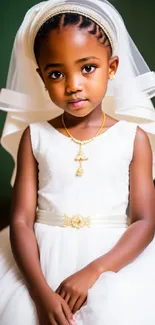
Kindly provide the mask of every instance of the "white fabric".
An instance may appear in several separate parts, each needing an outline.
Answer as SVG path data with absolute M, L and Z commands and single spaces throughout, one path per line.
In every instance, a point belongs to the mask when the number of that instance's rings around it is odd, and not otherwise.
M 133 123 L 129 123 L 125 121 L 119 121 L 107 131 L 99 136 L 93 141 L 86 145 L 83 150 L 86 156 L 90 157 L 87 162 L 83 162 L 84 174 L 81 178 L 75 176 L 79 163 L 74 161 L 79 149 L 79 145 L 74 143 L 70 138 L 61 134 L 47 122 L 35 123 L 30 125 L 34 155 L 39 163 L 39 179 L 38 206 L 39 210 L 43 210 L 52 211 L 52 213 L 65 214 L 70 215 L 79 214 L 83 216 L 91 216 L 100 215 L 102 210 L 102 216 L 124 215 L 128 202 L 128 190 L 129 182 L 127 164 L 131 161 L 133 148 L 133 138 L 135 134 L 137 126 Z M 120 162 L 120 155 L 124 158 Z M 107 200 L 107 195 L 111 201 Z M 125 131 L 126 124 L 128 126 Z M 115 160 L 115 166 L 113 163 Z
M 8 112 L 2 136 L 1 142 L 3 146 L 12 156 L 16 162 L 17 151 L 21 135 L 28 124 L 37 121 L 45 121 L 59 114 L 62 111 L 52 103 L 44 89 L 43 84 L 36 72 L 37 65 L 33 53 L 33 40 L 38 27 L 50 16 L 57 6 L 62 6 L 65 13 L 65 7 L 70 8 L 74 13 L 77 7 L 86 15 L 91 12 L 92 18 L 104 27 L 106 27 L 113 41 L 114 47 L 113 54 L 119 55 L 119 67 L 113 82 L 109 82 L 107 92 L 103 104 L 103 108 L 108 114 L 117 118 L 129 120 L 138 123 L 149 135 L 153 151 L 155 153 L 155 111 L 150 99 L 155 96 L 155 73 L 151 72 L 128 33 L 121 17 L 117 11 L 108 1 L 92 0 L 71 0 L 73 1 L 65 0 L 61 1 L 57 0 L 50 0 L 39 3 L 28 11 L 18 32 L 14 44 L 10 65 L 7 84 L 8 94 L 6 89 L 1 91 L 0 98 L 0 109 Z M 154 169 L 154 178 L 155 176 L 155 167 Z M 14 181 L 14 176 L 12 182 Z
M 136 130 L 136 125 L 125 121 L 121 121 L 86 146 L 84 150 L 89 157 L 84 166 L 85 174 L 81 177 L 75 176 L 76 166 L 74 159 L 79 146 L 57 131 L 46 122 L 31 124 L 31 137 L 34 154 L 39 164 L 39 179 L 38 208 L 54 215 L 65 213 L 86 215 L 90 214 L 94 216 L 99 214 L 105 221 L 107 214 L 112 216 L 125 214 L 128 202 L 129 188 L 129 167 L 133 154 L 133 147 Z M 138 258 L 117 273 L 111 272 L 104 272 L 89 291 L 87 302 L 75 316 L 77 325 L 155 325 L 155 319 L 155 239 Z M 82 268 L 93 260 L 109 251 L 116 243 L 126 230 L 125 225 L 113 229 L 113 224 L 108 218 L 109 228 L 103 225 L 93 226 L 89 228 L 85 227 L 77 230 L 70 227 L 64 228 L 35 222 L 35 232 L 40 253 L 40 261 L 42 270 L 51 288 L 55 290 L 64 279 Z M 8 228 L 0 234 L 0 295 L 1 299 L 0 306 L 0 325 L 38 325 L 35 309 L 24 283 L 21 275 L 13 259 L 9 242 Z
M 93 217 L 89 216 L 85 216 L 77 215 L 78 214 L 71 216 L 66 215 L 68 216 L 66 217 L 72 218 L 76 217 L 89 218 L 90 222 L 91 223 L 85 226 L 88 227 L 96 226 L 113 227 L 127 227 L 127 214 L 121 215 L 104 216 L 104 219 L 103 216 L 101 214 L 93 215 Z M 36 214 L 36 222 L 53 226 L 65 227 L 65 214 L 57 213 L 55 211 L 39 210 L 39 208 Z

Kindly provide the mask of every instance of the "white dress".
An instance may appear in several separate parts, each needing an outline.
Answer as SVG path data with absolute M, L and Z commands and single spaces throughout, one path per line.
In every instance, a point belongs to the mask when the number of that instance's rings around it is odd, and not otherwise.
M 117 242 L 122 235 L 126 231 L 127 225 L 126 209 L 128 204 L 129 188 L 129 166 L 132 159 L 134 140 L 137 126 L 133 123 L 125 121 L 120 121 L 104 133 L 98 136 L 95 140 L 84 146 L 84 153 L 89 159 L 83 163 L 84 173 L 82 177 L 75 176 L 78 163 L 74 159 L 78 151 L 79 146 L 69 138 L 63 135 L 53 128 L 48 122 L 30 124 L 32 147 L 34 155 L 38 162 L 39 166 L 38 220 L 35 224 L 35 232 L 40 251 L 40 261 L 42 269 L 47 281 L 54 291 L 63 280 L 95 259 L 109 251 Z M 103 273 L 88 293 L 88 300 L 76 315 L 76 325 L 155 325 L 155 241 L 153 240 L 140 256 L 134 261 L 117 273 L 111 272 Z M 37 325 L 38 323 L 34 306 L 11 252 L 7 227 L 0 235 L 0 245 L 1 249 L 0 260 L 0 325 Z M 71 216 L 80 215 L 84 217 L 89 216 L 92 223 L 90 227 L 85 226 L 78 229 L 71 227 L 62 227 L 64 214 Z

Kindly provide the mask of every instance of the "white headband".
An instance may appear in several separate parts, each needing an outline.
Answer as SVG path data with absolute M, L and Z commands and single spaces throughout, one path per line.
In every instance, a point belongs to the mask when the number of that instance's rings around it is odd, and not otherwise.
M 106 22 L 97 14 L 94 11 L 87 7 L 82 7 L 78 5 L 74 4 L 75 5 L 69 4 L 64 3 L 59 6 L 56 6 L 41 16 L 37 23 L 34 27 L 32 32 L 29 38 L 30 49 L 34 50 L 33 49 L 34 41 L 37 34 L 41 26 L 49 19 L 57 15 L 61 14 L 70 13 L 74 13 L 85 16 L 85 17 L 89 18 L 94 22 L 100 26 L 107 36 L 110 42 L 112 49 L 113 53 L 115 48 L 115 43 L 114 36 L 112 32 Z

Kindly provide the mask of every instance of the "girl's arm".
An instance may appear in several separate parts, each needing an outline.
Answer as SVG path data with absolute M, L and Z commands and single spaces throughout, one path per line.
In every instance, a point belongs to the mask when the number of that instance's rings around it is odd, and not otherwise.
M 137 132 L 135 139 L 133 159 L 130 166 L 130 216 L 131 224 L 115 246 L 115 247 L 106 254 L 98 259 L 94 263 L 96 264 L 98 273 L 99 275 L 106 271 L 112 271 L 116 272 L 134 260 L 147 246 L 152 240 L 154 235 L 155 225 L 155 191 L 152 176 L 152 154 L 150 144 L 148 137 L 144 131 L 138 127 Z
M 14 256 L 18 265 L 23 273 L 27 287 L 28 287 L 30 294 L 36 305 L 40 324 L 57 324 L 56 319 L 60 325 L 65 325 L 69 324 L 74 325 L 73 316 L 66 302 L 48 286 L 41 269 L 39 258 L 39 252 L 36 239 L 34 232 L 34 225 L 37 202 L 37 185 L 38 172 L 37 163 L 33 155 L 31 145 L 29 128 L 27 128 L 23 135 L 20 143 L 17 162 L 17 174 L 13 190 L 11 214 L 10 233 L 11 244 Z
M 153 239 L 155 227 L 155 191 L 152 176 L 152 156 L 150 144 L 147 136 L 144 131 L 138 128 L 134 144 L 134 150 L 133 159 L 130 166 L 130 216 L 131 224 L 117 243 L 110 251 L 92 262 L 82 269 L 64 280 L 59 286 L 56 291 L 61 297 L 65 297 L 65 299 L 69 304 L 70 309 L 74 313 L 79 310 L 87 298 L 88 291 L 93 285 L 102 273 L 109 271 L 117 272 L 135 259 L 147 246 L 151 241 Z
M 10 228 L 10 236 L 13 253 L 17 263 L 21 270 L 25 278 L 28 287 L 32 295 L 39 295 L 49 289 L 42 272 L 39 261 L 39 254 L 36 240 L 33 229 L 35 218 L 35 213 L 37 202 L 37 163 L 33 155 L 31 146 L 30 137 L 30 132 L 28 127 L 23 134 L 20 144 L 18 153 L 17 164 L 17 174 L 13 190 L 12 197 L 11 213 Z

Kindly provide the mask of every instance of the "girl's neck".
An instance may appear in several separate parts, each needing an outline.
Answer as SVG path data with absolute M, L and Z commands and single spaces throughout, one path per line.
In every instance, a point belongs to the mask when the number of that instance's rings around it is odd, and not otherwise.
M 83 117 L 77 117 L 72 115 L 67 112 L 64 113 L 64 117 L 66 125 L 70 128 L 70 127 L 74 127 L 79 125 L 85 127 L 89 127 L 93 126 L 98 125 L 103 118 L 103 112 L 100 104 L 99 106 L 98 106 L 91 112 L 87 115 Z

